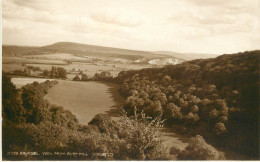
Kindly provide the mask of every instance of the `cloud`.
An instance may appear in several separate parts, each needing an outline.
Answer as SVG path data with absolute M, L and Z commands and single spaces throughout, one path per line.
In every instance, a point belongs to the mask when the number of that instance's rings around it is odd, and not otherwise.
M 10 19 L 11 21 L 22 20 L 33 21 L 44 22 L 48 23 L 55 22 L 54 16 L 50 13 L 46 11 L 40 10 L 38 10 L 34 8 L 30 8 L 23 6 L 19 6 L 18 4 L 14 3 L 11 1 L 4 0 L 3 2 L 3 6 L 2 11 L 3 18 Z M 12 20 L 13 19 L 15 20 Z
M 185 1 L 192 4 L 199 6 L 203 6 L 207 7 L 211 6 L 216 7 L 222 7 L 239 8 L 246 8 L 254 6 L 259 3 L 258 0 L 183 0 Z
M 175 13 L 169 17 L 169 22 L 176 24 L 180 24 L 183 28 L 179 30 L 183 31 L 184 35 L 187 36 L 206 37 L 218 35 L 222 35 L 226 34 L 229 35 L 239 33 L 243 33 L 247 34 L 253 32 L 251 31 L 259 30 L 260 20 L 259 15 L 255 12 L 259 12 L 254 9 L 258 6 L 253 5 L 255 1 L 253 0 L 252 3 L 246 3 L 246 1 L 233 1 L 235 0 L 228 1 L 216 0 L 208 1 L 196 0 L 192 1 L 190 0 L 186 0 L 186 2 L 189 2 L 188 5 L 191 9 L 187 11 L 183 11 L 179 13 Z M 246 10 L 242 7 L 241 8 L 238 6 L 244 6 L 248 8 L 253 7 L 250 11 Z
M 218 53 L 223 52 L 227 53 L 259 48 L 260 32 L 260 13 L 258 0 L 187 0 L 178 1 L 166 0 L 162 1 L 154 0 L 130 0 L 112 0 L 110 1 L 104 0 L 25 0 L 3 0 L 2 11 L 2 20 L 3 42 L 6 44 L 31 45 L 44 45 L 54 43 L 60 41 L 70 41 L 100 45 L 143 50 L 168 50 L 184 52 Z
M 141 15 L 135 15 L 134 13 L 130 13 L 120 12 L 121 11 L 115 12 L 112 11 L 108 12 L 102 12 L 91 14 L 91 18 L 95 21 L 99 22 L 104 23 L 110 24 L 123 26 L 128 27 L 134 27 L 138 26 L 142 24 L 142 22 L 138 17 Z

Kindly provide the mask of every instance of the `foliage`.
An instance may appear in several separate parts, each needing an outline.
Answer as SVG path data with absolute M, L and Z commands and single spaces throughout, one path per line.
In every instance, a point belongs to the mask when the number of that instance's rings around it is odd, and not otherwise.
M 174 158 L 169 152 L 169 148 L 165 147 L 161 138 L 161 134 L 159 130 L 160 127 L 162 127 L 162 122 L 159 117 L 151 121 L 149 121 L 143 112 L 139 116 L 135 114 L 134 118 L 128 118 L 124 113 L 122 117 L 121 123 L 119 123 L 121 130 L 121 135 L 125 142 L 124 144 L 126 152 L 125 153 L 121 152 L 127 156 L 131 159 L 146 160 L 167 160 L 174 159 Z
M 108 81 L 112 79 L 113 77 L 109 71 L 102 71 L 101 73 L 97 73 L 93 76 L 93 80 L 107 80 Z
M 5 122 L 8 120 L 17 123 L 25 122 L 23 121 L 25 120 L 24 115 L 25 111 L 23 107 L 22 106 L 22 102 L 20 98 L 19 97 L 19 92 L 15 87 L 11 81 L 11 79 L 4 73 L 3 72 L 2 79 L 2 111 L 3 121 Z
M 162 140 L 160 131 L 158 129 L 161 125 L 161 121 L 158 119 L 151 121 L 147 120 L 147 119 L 143 113 L 140 115 L 136 115 L 130 118 L 124 113 L 121 120 L 117 124 L 108 116 L 100 114 L 96 115 L 90 123 L 88 130 L 87 145 L 87 150 L 89 154 L 96 152 L 109 152 L 114 154 L 114 159 L 127 160 L 166 160 L 175 159 L 176 157 L 170 154 L 169 149 L 164 145 Z
M 181 159 L 179 160 L 224 160 L 225 158 L 223 153 L 221 152 L 220 152 L 210 145 L 206 143 L 202 136 L 198 135 L 196 137 L 192 137 L 190 140 L 189 145 L 184 149 L 186 150 L 181 151 L 178 157 Z
M 58 67 L 52 66 L 51 70 L 50 71 L 46 70 L 43 71 L 42 75 L 45 77 L 55 78 L 59 78 L 66 79 L 67 77 L 67 73 L 66 69 L 62 68 L 63 67 Z
M 119 93 L 127 99 L 123 107 L 131 116 L 135 107 L 138 107 L 137 112 L 144 111 L 149 117 L 156 118 L 162 114 L 163 119 L 167 119 L 167 124 L 182 124 L 189 128 L 190 132 L 201 133 L 216 141 L 221 140 L 226 141 L 222 144 L 244 153 L 246 152 L 251 156 L 258 157 L 258 146 L 254 145 L 259 141 L 257 134 L 258 127 L 259 101 L 259 69 L 260 51 L 247 52 L 229 55 L 223 55 L 213 59 L 204 59 L 190 61 L 175 65 L 171 65 L 160 68 L 150 68 L 138 70 L 133 70 L 120 72 L 118 76 L 113 80 L 120 84 Z M 242 140 L 238 141 L 245 145 L 241 148 L 235 147 L 229 141 L 231 136 L 233 137 L 239 135 Z M 242 141 L 249 141 L 251 142 L 245 143 Z M 250 149 L 256 151 L 246 151 Z M 231 111 L 233 109 L 236 111 Z
M 49 88 L 50 88 L 55 84 L 57 84 L 57 81 L 48 81 L 48 80 L 43 83 L 33 82 L 35 83 L 29 84 L 28 84 L 22 87 L 22 91 L 21 98 L 23 102 L 22 105 L 24 108 L 26 112 L 25 115 L 27 124 L 28 123 L 40 123 L 41 121 L 48 120 L 48 114 L 47 116 L 48 111 L 46 108 L 48 107 L 47 102 L 43 99 L 44 95 L 46 95 Z
M 81 81 L 87 81 L 89 79 L 87 75 L 86 74 L 82 74 L 81 79 Z
M 80 78 L 77 74 L 73 79 L 73 81 L 80 81 Z
M 108 116 L 103 114 L 98 114 L 87 124 L 91 125 L 96 126 L 101 133 L 118 134 L 118 127 L 116 122 L 111 120 L 111 117 Z

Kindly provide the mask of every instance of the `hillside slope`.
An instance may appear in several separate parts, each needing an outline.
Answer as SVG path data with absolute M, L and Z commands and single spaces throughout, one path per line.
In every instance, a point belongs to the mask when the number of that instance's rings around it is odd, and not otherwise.
M 158 53 L 147 51 L 143 51 L 123 49 L 117 48 L 107 47 L 92 45 L 83 44 L 70 42 L 59 42 L 50 45 L 39 47 L 15 46 L 3 45 L 2 48 L 2 56 L 5 57 L 12 57 L 16 56 L 20 57 L 26 55 L 52 54 L 53 53 L 67 53 L 76 55 L 80 56 L 101 57 L 105 57 L 110 58 L 108 57 L 116 58 L 127 59 L 139 64 L 150 64 L 149 61 L 155 62 L 154 61 L 154 59 L 156 59 L 155 61 L 160 62 L 157 64 L 164 64 L 162 65 L 171 64 L 176 64 L 185 61 L 182 57 L 180 53 L 179 56 L 181 57 L 176 57 L 170 54 L 166 53 Z M 165 61 L 166 58 L 169 61 Z
M 38 52 L 39 48 L 40 47 L 36 47 L 22 46 L 15 46 L 3 45 L 2 48 L 2 56 L 5 57 L 21 56 L 34 53 Z
M 123 108 L 131 115 L 136 107 L 138 112 L 143 111 L 151 117 L 156 117 L 160 115 L 167 121 L 168 125 L 181 125 L 187 128 L 186 133 L 197 134 L 203 135 L 206 139 L 219 146 L 231 149 L 254 158 L 258 158 L 259 142 L 258 126 L 259 124 L 259 105 L 260 83 L 259 79 L 260 55 L 260 51 L 247 52 L 229 55 L 223 55 L 213 59 L 195 60 L 176 65 L 171 65 L 160 68 L 145 69 L 125 72 L 121 72 L 115 80 L 121 85 L 120 92 L 126 99 L 126 103 Z
M 66 53 L 89 56 L 93 55 L 117 57 L 124 57 L 136 59 L 144 58 L 165 57 L 165 55 L 154 54 L 154 53 L 146 51 L 140 51 L 123 49 L 107 47 L 91 45 L 83 44 L 68 42 L 57 42 L 59 43 L 54 43 L 54 44 L 41 47 L 37 47 L 15 46 L 9 46 L 3 45 L 3 56 L 17 56 L 38 54 L 53 53 Z

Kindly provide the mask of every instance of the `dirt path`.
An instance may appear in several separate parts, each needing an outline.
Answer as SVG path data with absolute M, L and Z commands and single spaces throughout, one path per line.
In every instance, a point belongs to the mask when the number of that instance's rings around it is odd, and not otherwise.
M 161 128 L 161 132 L 163 133 L 162 139 L 165 140 L 165 144 L 169 147 L 171 148 L 172 147 L 179 148 L 177 149 L 183 150 L 187 147 L 188 143 L 188 139 L 184 137 L 180 136 L 182 135 L 175 134 L 177 133 L 172 130 L 174 129 L 166 128 Z

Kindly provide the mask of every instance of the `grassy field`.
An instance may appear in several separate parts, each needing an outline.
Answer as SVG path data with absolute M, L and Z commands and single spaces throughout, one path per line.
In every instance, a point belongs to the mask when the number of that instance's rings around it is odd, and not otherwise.
M 25 68 L 26 67 L 19 64 L 2 64 L 2 71 L 7 72 L 11 72 L 17 70 L 24 70 Z
M 69 110 L 76 115 L 80 123 L 87 124 L 96 114 L 101 113 L 106 113 L 112 116 L 116 117 L 115 109 L 117 109 L 122 101 L 119 95 L 115 94 L 117 87 L 113 84 L 106 84 L 95 82 L 81 82 L 65 81 L 59 80 L 59 83 L 52 88 L 45 97 L 50 103 L 63 106 L 65 109 Z
M 4 57 L 2 58 L 2 62 L 3 64 L 10 63 L 18 63 L 23 64 L 21 63 L 26 64 L 32 63 L 37 64 L 53 64 L 60 65 L 65 64 L 67 63 L 61 60 L 53 60 L 37 59 L 31 59 L 23 57 Z
M 117 64 L 93 63 L 74 62 L 72 64 L 66 65 L 56 65 L 38 64 L 25 64 L 29 66 L 40 67 L 41 70 L 51 70 L 51 67 L 54 66 L 58 66 L 64 68 L 69 72 L 73 69 L 76 71 L 80 70 L 85 74 L 86 74 L 91 77 L 96 73 L 99 73 L 103 71 L 109 71 L 113 76 L 117 76 L 120 71 L 124 70 L 128 70 L 132 69 L 136 70 L 138 69 L 147 68 L 146 66 L 140 65 L 135 65 L 121 64 Z M 68 75 L 69 80 L 70 79 L 74 77 L 76 75 Z
M 54 53 L 50 54 L 46 54 L 32 55 L 26 55 L 22 57 L 33 59 L 39 59 L 54 60 L 68 60 L 75 61 L 80 60 L 78 61 L 83 60 L 87 60 L 87 58 L 75 56 L 76 55 L 65 53 Z

